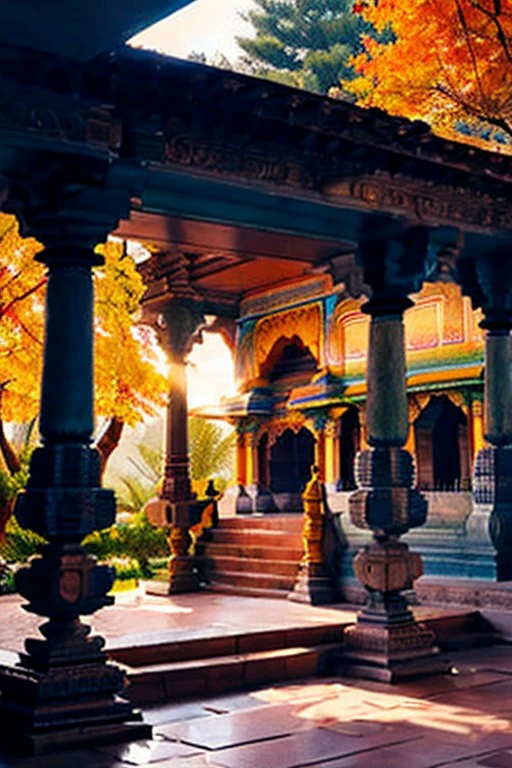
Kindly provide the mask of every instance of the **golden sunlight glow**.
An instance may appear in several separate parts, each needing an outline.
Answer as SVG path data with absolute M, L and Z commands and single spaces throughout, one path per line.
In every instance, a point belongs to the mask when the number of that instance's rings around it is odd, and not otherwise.
M 240 18 L 240 13 L 248 10 L 252 5 L 252 0 L 215 0 L 215 4 L 208 0 L 197 0 L 191 4 L 133 37 L 128 43 L 135 47 L 140 47 L 180 58 L 186 58 L 193 52 L 205 54 L 209 60 L 219 54 L 223 54 L 230 61 L 235 60 L 241 54 L 234 37 L 241 35 L 251 35 L 252 27 Z

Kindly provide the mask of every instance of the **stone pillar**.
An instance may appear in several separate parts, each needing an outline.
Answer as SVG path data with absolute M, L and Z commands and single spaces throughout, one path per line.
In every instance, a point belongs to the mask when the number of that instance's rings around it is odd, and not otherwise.
M 481 400 L 473 399 L 471 403 L 471 430 L 472 460 L 473 464 L 478 453 L 484 448 L 485 444 L 483 420 L 483 404 Z
M 326 423 L 324 430 L 324 458 L 325 466 L 324 471 L 325 479 L 325 483 L 333 489 L 335 489 L 339 476 L 339 439 L 336 422 L 331 419 Z
M 170 365 L 169 394 L 165 432 L 165 463 L 163 483 L 160 498 L 165 503 L 167 522 L 170 528 L 169 543 L 171 554 L 169 565 L 169 594 L 196 591 L 199 587 L 198 571 L 191 551 L 192 540 L 189 530 L 192 524 L 191 510 L 196 498 L 192 492 L 189 468 L 188 441 L 188 423 L 186 360 L 193 338 L 202 321 L 202 315 L 193 301 L 169 299 L 159 319 L 159 339 L 168 356 Z
M 423 272 L 423 260 L 413 248 L 409 258 L 409 242 L 405 240 L 362 255 L 366 281 L 372 289 L 372 297 L 361 309 L 371 317 L 368 348 L 366 421 L 370 448 L 359 453 L 356 462 L 356 480 L 358 488 L 348 500 L 351 520 L 358 528 L 373 529 L 374 541 L 357 555 L 354 562 L 355 573 L 368 592 L 367 604 L 358 617 L 357 623 L 345 632 L 345 657 L 351 661 L 348 671 L 358 675 L 389 681 L 440 670 L 439 664 L 434 662 L 436 651 L 433 632 L 425 626 L 416 622 L 403 593 L 413 587 L 414 581 L 423 573 L 420 555 L 410 553 L 406 544 L 399 541 L 400 535 L 426 522 L 427 502 L 414 485 L 414 459 L 404 448 L 409 430 L 403 313 L 412 303 L 407 296 L 408 291 L 420 288 Z
M 251 434 L 240 427 L 237 436 L 236 461 L 237 480 L 238 490 L 236 501 L 236 514 L 252 514 L 253 510 L 253 501 L 247 492 L 246 487 L 252 480 L 252 457 Z
M 512 340 L 510 332 L 512 325 L 512 263 L 508 252 L 491 253 L 463 257 L 459 265 L 463 290 L 471 296 L 473 304 L 482 308 L 484 316 L 481 326 L 486 330 L 485 349 L 484 410 L 484 436 L 490 445 L 481 449 L 475 459 L 473 477 L 473 491 L 475 510 L 471 517 L 471 534 L 478 533 L 483 541 L 486 537 L 486 524 L 488 519 L 488 531 L 495 549 L 496 578 L 499 582 L 512 580 Z
M 42 444 L 32 455 L 27 489 L 18 496 L 14 513 L 21 527 L 37 532 L 48 542 L 30 564 L 16 573 L 17 589 L 27 601 L 25 609 L 47 619 L 40 629 L 42 637 L 28 639 L 16 667 L 0 666 L 0 733 L 2 740 L 18 751 L 36 753 L 59 746 L 99 739 L 117 740 L 147 736 L 151 731 L 127 700 L 119 697 L 125 686 L 123 670 L 107 662 L 103 638 L 89 635 L 91 630 L 79 618 L 114 602 L 108 594 L 115 576 L 108 566 L 100 566 L 81 546 L 82 539 L 91 532 L 112 525 L 115 519 L 114 492 L 100 488 L 100 456 L 90 443 L 93 426 L 93 300 L 92 267 L 103 261 L 92 249 L 115 225 L 115 218 L 105 221 L 109 202 L 98 198 L 92 211 L 84 212 L 79 207 L 81 197 L 74 189 L 65 212 L 38 210 L 28 222 L 32 232 L 47 248 L 37 257 L 47 266 L 46 323 L 40 425 Z
M 367 426 L 367 404 L 365 404 L 360 406 L 359 410 L 360 430 L 360 450 L 363 451 L 369 449 Z

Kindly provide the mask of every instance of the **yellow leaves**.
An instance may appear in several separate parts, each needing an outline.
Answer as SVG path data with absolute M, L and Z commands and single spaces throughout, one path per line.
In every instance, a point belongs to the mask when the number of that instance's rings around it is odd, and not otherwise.
M 33 259 L 42 248 L 33 238 L 21 238 L 16 218 L 0 212 L 0 385 L 2 389 L 2 415 L 5 420 L 29 420 L 37 414 L 39 403 L 39 385 L 42 362 L 42 347 L 44 331 L 44 320 L 43 311 L 45 275 L 43 266 Z
M 95 293 L 95 375 L 96 405 L 99 415 L 109 417 L 116 416 L 129 424 L 133 424 L 165 403 L 167 388 L 166 378 L 160 370 L 155 338 L 150 329 L 137 328 L 133 323 L 145 287 L 133 261 L 124 251 L 122 243 L 109 242 L 97 249 L 105 256 L 105 265 L 94 271 Z M 27 421 L 38 414 L 44 331 L 44 294 L 46 278 L 44 267 L 33 258 L 43 247 L 32 238 L 21 238 L 15 217 L 0 213 L 0 384 L 2 388 L 1 415 L 5 421 Z
M 110 241 L 97 249 L 105 256 L 105 265 L 95 270 L 96 312 L 95 373 L 96 409 L 99 416 L 115 417 L 132 426 L 145 415 L 154 415 L 159 407 L 164 405 L 168 389 L 167 380 L 160 368 L 156 340 L 153 332 L 147 327 L 133 325 L 134 317 L 139 308 L 139 304 L 145 288 L 132 258 L 126 254 L 123 243 Z

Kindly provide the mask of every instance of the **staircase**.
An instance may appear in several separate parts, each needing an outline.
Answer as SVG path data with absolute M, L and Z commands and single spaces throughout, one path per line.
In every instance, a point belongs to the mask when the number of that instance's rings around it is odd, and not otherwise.
M 342 615 L 338 625 L 330 623 L 313 626 L 299 626 L 294 629 L 257 631 L 238 635 L 224 635 L 199 637 L 139 647 L 111 649 L 108 656 L 122 665 L 130 684 L 130 700 L 137 705 L 177 700 L 198 695 L 207 696 L 229 691 L 253 688 L 266 684 L 314 676 L 324 673 L 330 668 L 331 659 L 338 655 L 344 626 Z
M 302 537 L 303 514 L 290 514 L 282 515 L 270 514 L 263 516 L 252 516 L 221 519 L 217 528 L 208 531 L 208 539 L 199 545 L 197 554 L 205 559 L 205 577 L 210 589 L 227 593 L 263 597 L 286 598 L 294 585 L 299 563 L 303 554 Z

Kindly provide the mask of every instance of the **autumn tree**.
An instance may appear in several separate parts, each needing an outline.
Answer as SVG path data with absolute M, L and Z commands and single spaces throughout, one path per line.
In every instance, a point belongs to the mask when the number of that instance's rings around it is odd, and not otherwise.
M 255 0 L 256 7 L 243 16 L 254 26 L 255 37 L 237 37 L 237 42 L 245 53 L 245 63 L 252 73 L 290 85 L 324 93 L 341 80 L 349 80 L 354 74 L 349 58 L 362 51 L 361 35 L 370 32 L 372 26 L 352 10 L 353 0 Z
M 367 0 L 355 3 L 354 11 L 381 32 L 388 30 L 392 36 L 386 43 L 369 35 L 363 37 L 364 51 L 351 60 L 359 76 L 345 85 L 362 105 L 380 107 L 392 114 L 427 120 L 438 133 L 453 136 L 461 132 L 507 144 L 512 141 L 512 0 L 408 0 L 402 3 L 395 0 Z
M 124 424 L 133 425 L 146 414 L 154 415 L 158 407 L 164 404 L 167 390 L 166 378 L 159 372 L 157 354 L 150 330 L 133 324 L 144 287 L 133 260 L 126 253 L 122 243 L 110 242 L 100 248 L 105 258 L 104 266 L 94 270 L 95 292 L 95 383 L 97 415 L 105 421 L 98 445 L 104 464 L 118 443 Z M 5 429 L 5 423 L 32 424 L 38 416 L 44 330 L 45 268 L 35 258 L 42 247 L 35 239 L 21 237 L 15 217 L 0 213 L 0 452 L 5 469 L 0 480 L 0 532 L 8 518 L 13 497 L 26 478 L 26 464 L 23 460 L 23 446 L 9 441 Z

